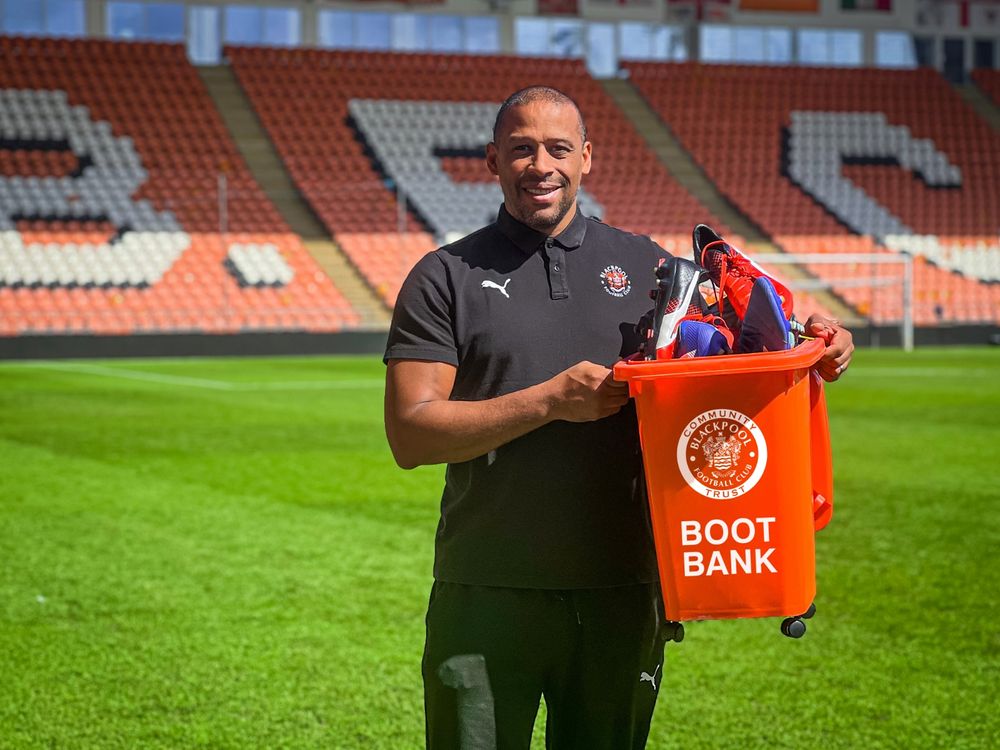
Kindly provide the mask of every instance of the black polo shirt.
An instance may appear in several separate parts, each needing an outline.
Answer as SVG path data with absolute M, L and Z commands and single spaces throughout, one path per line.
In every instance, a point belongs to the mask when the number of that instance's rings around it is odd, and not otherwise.
M 654 283 L 653 269 L 666 253 L 648 238 L 629 234 L 578 214 L 558 237 L 548 238 L 513 219 L 502 206 L 496 222 L 419 260 L 404 283 L 395 307 L 385 358 L 441 361 L 458 367 L 451 400 L 484 400 L 539 384 L 584 359 L 607 366 L 638 349 L 634 324 L 652 305 L 647 293 Z M 552 422 L 471 461 L 448 465 L 436 541 L 435 578 L 443 581 L 485 585 L 558 589 L 613 586 L 657 580 L 634 407 L 631 402 L 616 415 L 591 423 Z

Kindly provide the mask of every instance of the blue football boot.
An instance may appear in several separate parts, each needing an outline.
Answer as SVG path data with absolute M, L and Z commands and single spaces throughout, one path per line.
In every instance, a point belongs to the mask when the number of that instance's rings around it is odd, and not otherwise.
M 693 320 L 683 320 L 680 324 L 673 357 L 677 358 L 710 356 L 733 353 L 730 344 L 725 335 L 714 325 L 708 322 Z
M 769 278 L 762 276 L 755 279 L 749 298 L 736 349 L 737 353 L 742 353 L 789 350 L 795 346 L 795 336 L 791 325 L 782 308 L 782 299 Z

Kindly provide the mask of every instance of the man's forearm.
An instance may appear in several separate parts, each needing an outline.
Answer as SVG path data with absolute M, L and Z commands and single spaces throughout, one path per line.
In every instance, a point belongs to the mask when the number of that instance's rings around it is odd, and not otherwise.
M 554 395 L 551 380 L 519 391 L 483 401 L 432 400 L 415 404 L 398 420 L 390 437 L 398 463 L 405 468 L 428 464 L 455 463 L 469 460 L 485 454 L 553 420 Z

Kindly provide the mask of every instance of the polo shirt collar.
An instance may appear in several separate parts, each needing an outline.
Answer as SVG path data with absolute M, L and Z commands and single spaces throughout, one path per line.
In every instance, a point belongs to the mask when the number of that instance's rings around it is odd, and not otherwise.
M 535 252 L 542 243 L 547 239 L 546 235 L 531 228 L 515 219 L 510 215 L 505 206 L 501 205 L 497 220 L 498 227 L 505 236 L 522 251 L 527 254 Z M 554 242 L 568 250 L 577 248 L 583 243 L 586 232 L 587 222 L 577 206 L 575 215 L 570 224 L 558 235 L 553 238 Z

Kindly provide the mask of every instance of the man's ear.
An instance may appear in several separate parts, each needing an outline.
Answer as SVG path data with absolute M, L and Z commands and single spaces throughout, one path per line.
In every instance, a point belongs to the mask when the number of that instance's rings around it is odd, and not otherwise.
M 491 142 L 486 145 L 486 164 L 491 174 L 498 176 L 497 158 L 498 156 L 497 149 L 495 143 Z
M 582 174 L 586 175 L 591 171 L 592 157 L 592 145 L 590 141 L 586 141 L 583 145 L 582 150 L 583 163 L 582 168 Z

